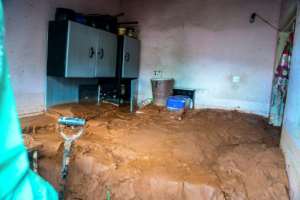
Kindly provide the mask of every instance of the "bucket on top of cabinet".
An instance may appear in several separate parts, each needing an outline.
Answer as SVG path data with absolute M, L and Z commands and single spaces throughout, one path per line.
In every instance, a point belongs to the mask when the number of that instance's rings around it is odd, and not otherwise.
M 118 30 L 118 34 L 119 36 L 123 36 L 126 35 L 127 31 L 127 28 L 123 27 L 119 27 Z
M 151 79 L 152 90 L 153 100 L 153 104 L 159 106 L 165 106 L 167 101 L 168 97 L 172 95 L 173 91 L 174 83 L 175 82 L 174 79 L 165 79 L 153 78 L 155 79 Z

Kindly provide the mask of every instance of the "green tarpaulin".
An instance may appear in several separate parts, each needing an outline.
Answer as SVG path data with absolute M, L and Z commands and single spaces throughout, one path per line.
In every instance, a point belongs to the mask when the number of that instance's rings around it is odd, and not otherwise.
M 1 136 L 0 141 L 0 199 L 9 199 L 28 200 L 57 199 L 57 193 L 49 184 L 36 174 L 30 170 L 27 154 L 23 141 L 21 133 L 12 89 L 10 83 L 10 79 L 8 67 L 6 60 L 6 57 L 4 43 L 4 22 L 2 1 L 0 1 L 0 132 Z

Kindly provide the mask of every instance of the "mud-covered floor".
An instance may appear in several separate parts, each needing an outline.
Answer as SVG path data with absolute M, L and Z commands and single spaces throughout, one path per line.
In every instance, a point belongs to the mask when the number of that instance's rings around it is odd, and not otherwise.
M 279 141 L 279 130 L 268 126 L 263 118 L 256 116 L 232 111 L 208 110 L 199 110 L 189 111 L 181 121 L 174 119 L 173 115 L 156 107 L 149 106 L 137 113 L 128 113 L 127 109 L 117 108 L 107 104 L 99 106 L 89 105 L 70 104 L 56 107 L 49 110 L 45 115 L 22 119 L 22 125 L 23 131 L 26 135 L 26 142 L 28 146 L 42 143 L 39 166 L 40 174 L 57 187 L 62 154 L 62 140 L 56 130 L 56 119 L 60 115 L 83 117 L 88 120 L 86 132 L 75 145 L 68 183 L 68 199 L 105 199 L 106 192 L 110 191 L 113 199 L 156 199 L 239 200 L 249 199 L 254 200 L 283 200 L 288 199 L 288 186 L 284 160 L 278 145 Z

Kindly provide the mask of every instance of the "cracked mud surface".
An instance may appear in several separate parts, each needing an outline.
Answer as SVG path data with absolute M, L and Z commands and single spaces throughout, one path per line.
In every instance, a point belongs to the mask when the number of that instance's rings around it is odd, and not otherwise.
M 56 119 L 60 115 L 83 117 L 88 120 L 85 134 L 75 143 L 68 182 L 68 199 L 105 199 L 106 192 L 110 191 L 113 199 L 175 199 L 232 200 L 283 200 L 288 199 L 288 185 L 283 156 L 278 146 L 279 140 L 279 130 L 267 125 L 264 119 L 258 116 L 231 111 L 213 110 L 198 110 L 188 111 L 181 121 L 175 120 L 169 112 L 155 107 L 149 106 L 141 110 L 139 114 L 128 113 L 125 108 L 116 108 L 106 104 L 100 106 L 73 104 L 54 107 L 41 116 L 26 118 L 22 120 L 22 126 L 27 146 L 42 144 L 40 152 L 40 174 L 57 187 L 58 184 L 62 154 L 62 141 L 56 130 Z

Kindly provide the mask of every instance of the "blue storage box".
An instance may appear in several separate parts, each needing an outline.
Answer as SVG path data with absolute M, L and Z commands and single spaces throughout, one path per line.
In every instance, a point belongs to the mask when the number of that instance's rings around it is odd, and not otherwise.
M 179 111 L 186 108 L 186 106 L 187 108 L 190 101 L 190 98 L 186 96 L 183 96 L 179 95 L 177 96 L 172 96 L 168 97 L 167 101 L 167 105 L 166 106 L 168 110 L 173 111 Z

